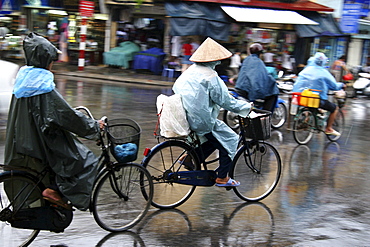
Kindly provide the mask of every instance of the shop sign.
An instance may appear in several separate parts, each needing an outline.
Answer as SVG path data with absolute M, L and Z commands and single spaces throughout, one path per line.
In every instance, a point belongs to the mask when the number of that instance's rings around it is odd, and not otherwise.
M 358 20 L 359 20 L 362 8 L 361 4 L 344 4 L 343 9 L 342 17 L 340 25 L 343 33 L 358 33 Z
M 12 7 L 15 5 L 14 0 L 0 0 L 0 14 L 11 14 L 14 8 Z
M 80 1 L 79 10 L 81 16 L 88 17 L 92 17 L 94 12 L 94 2 L 90 1 Z

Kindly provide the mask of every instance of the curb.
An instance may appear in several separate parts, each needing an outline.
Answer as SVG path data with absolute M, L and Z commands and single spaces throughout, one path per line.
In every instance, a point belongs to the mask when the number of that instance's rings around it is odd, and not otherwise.
M 142 84 L 149 85 L 163 86 L 167 87 L 169 86 L 173 86 L 174 82 L 170 81 L 158 80 L 149 79 L 145 78 L 140 78 L 129 76 L 110 75 L 91 73 L 86 72 L 82 71 L 73 72 L 69 71 L 61 71 L 55 70 L 53 71 L 55 75 L 60 75 L 76 77 L 92 79 L 96 79 L 115 82 L 130 83 Z

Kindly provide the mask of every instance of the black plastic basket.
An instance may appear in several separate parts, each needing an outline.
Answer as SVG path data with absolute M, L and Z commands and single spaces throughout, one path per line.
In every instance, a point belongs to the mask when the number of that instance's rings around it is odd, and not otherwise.
M 259 115 L 253 118 L 248 117 L 244 119 L 243 124 L 244 126 L 245 136 L 254 140 L 265 140 L 270 138 L 271 134 L 271 112 L 269 111 L 258 109 L 253 109 L 254 112 L 258 114 Z
M 130 162 L 136 160 L 137 156 L 137 152 L 124 159 L 124 160 L 115 153 L 115 149 L 117 145 L 127 144 L 128 143 L 132 143 L 136 145 L 138 151 L 140 142 L 141 128 L 134 120 L 128 119 L 113 119 L 108 121 L 107 134 L 108 138 L 110 142 L 110 151 L 117 161 L 122 162 Z

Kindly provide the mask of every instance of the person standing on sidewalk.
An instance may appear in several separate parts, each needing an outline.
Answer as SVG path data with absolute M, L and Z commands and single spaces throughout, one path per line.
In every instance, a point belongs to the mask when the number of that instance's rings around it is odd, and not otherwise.
M 347 69 L 345 61 L 346 60 L 346 56 L 344 55 L 343 54 L 340 58 L 334 61 L 331 67 L 331 72 L 334 77 L 338 83 L 339 82 L 342 81 L 342 77 L 344 70 L 346 73 L 350 73 L 351 72 Z
M 182 46 L 182 73 L 190 67 L 193 63 L 189 59 L 193 53 L 193 48 L 191 44 L 191 39 L 189 38 L 187 38 L 185 42 Z
M 235 80 L 238 76 L 239 72 L 239 69 L 241 65 L 241 61 L 240 52 L 239 50 L 235 50 L 235 51 L 232 57 L 231 56 L 231 61 L 229 66 L 231 71 L 229 81 L 233 86 L 235 84 Z

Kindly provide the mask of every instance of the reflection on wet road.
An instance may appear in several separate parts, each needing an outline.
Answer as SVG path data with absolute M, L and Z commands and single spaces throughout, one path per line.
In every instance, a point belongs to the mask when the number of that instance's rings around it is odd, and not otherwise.
M 198 187 L 190 199 L 175 210 L 159 210 L 152 207 L 145 220 L 128 232 L 117 234 L 111 234 L 99 228 L 89 212 L 76 211 L 71 225 L 62 233 L 41 232 L 32 245 L 34 246 L 195 246 L 370 246 L 368 234 L 370 228 L 369 193 L 370 195 L 369 143 L 370 129 L 369 124 L 370 100 L 366 98 L 358 99 L 348 99 L 344 112 L 346 120 L 345 132 L 337 143 L 330 143 L 322 133 L 316 134 L 309 144 L 301 146 L 295 143 L 291 132 L 285 127 L 274 131 L 269 142 L 277 148 L 283 162 L 283 175 L 275 191 L 267 198 L 259 203 L 250 204 L 242 201 L 231 191 L 215 187 Z M 56 77 L 57 88 L 72 106 L 84 105 L 90 109 L 96 118 L 106 115 L 110 118 L 126 117 L 136 120 L 141 126 L 143 130 L 138 161 L 142 160 L 142 149 L 156 145 L 153 133 L 156 122 L 156 98 L 160 93 L 171 94 L 171 88 L 119 83 L 111 84 L 104 82 L 85 80 L 78 81 L 65 77 Z M 5 136 L 5 118 L 2 114 L 0 124 L 0 157 L 2 162 Z M 94 142 L 84 141 L 94 152 L 98 153 Z

